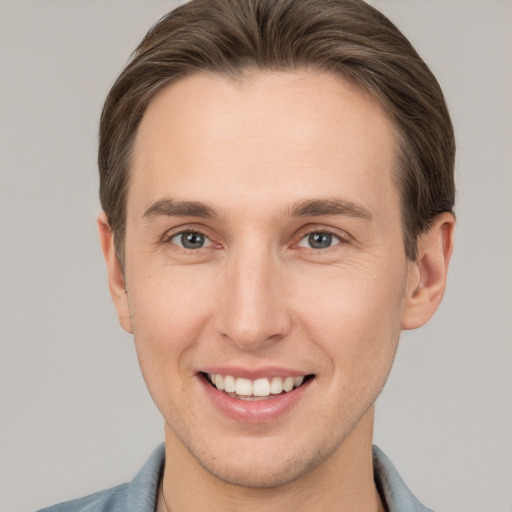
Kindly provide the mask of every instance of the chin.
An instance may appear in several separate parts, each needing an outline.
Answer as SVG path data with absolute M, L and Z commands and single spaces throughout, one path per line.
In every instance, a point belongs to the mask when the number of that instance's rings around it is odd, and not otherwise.
M 220 443 L 207 449 L 192 449 L 205 445 L 201 443 L 188 444 L 187 451 L 201 467 L 214 477 L 228 484 L 252 489 L 263 488 L 269 489 L 281 487 L 301 479 L 308 475 L 313 470 L 327 461 L 337 450 L 343 442 L 345 437 L 338 432 L 337 436 L 324 437 L 321 444 L 314 442 L 319 436 L 315 435 L 313 439 L 305 439 L 298 436 L 292 443 L 287 443 L 280 439 L 265 438 L 246 440 L 232 438 L 230 443 Z
M 275 488 L 284 486 L 298 480 L 320 464 L 327 458 L 327 454 L 319 454 L 312 454 L 306 457 L 297 457 L 281 458 L 271 457 L 271 460 L 264 461 L 252 461 L 248 460 L 243 462 L 237 461 L 233 463 L 219 463 L 217 459 L 210 463 L 205 463 L 205 461 L 197 460 L 203 467 L 207 471 L 213 476 L 226 483 L 242 487 L 255 489 L 260 488 Z

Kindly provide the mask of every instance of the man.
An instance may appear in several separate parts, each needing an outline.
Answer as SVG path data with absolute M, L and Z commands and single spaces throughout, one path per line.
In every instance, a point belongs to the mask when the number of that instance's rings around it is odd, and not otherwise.
M 99 158 L 102 212 L 97 222 L 108 271 L 110 289 L 122 328 L 134 335 L 139 362 L 150 392 L 165 421 L 165 441 L 131 483 L 47 509 L 54 511 L 184 511 L 198 510 L 291 511 L 427 511 L 410 493 L 385 455 L 372 445 L 374 405 L 390 371 L 401 330 L 418 328 L 430 319 L 442 299 L 453 242 L 454 140 L 450 119 L 438 83 L 405 38 L 384 16 L 360 0 L 194 0 L 166 16 L 148 33 L 107 97 L 101 120 Z

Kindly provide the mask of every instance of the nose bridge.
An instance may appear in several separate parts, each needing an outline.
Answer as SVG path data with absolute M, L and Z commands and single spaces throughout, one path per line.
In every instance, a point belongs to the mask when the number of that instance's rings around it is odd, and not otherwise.
M 219 312 L 218 325 L 221 334 L 227 337 L 240 347 L 255 349 L 272 343 L 286 335 L 290 328 L 291 324 L 284 295 L 281 285 L 282 281 L 283 263 L 278 260 L 269 248 L 263 244 L 254 242 L 245 244 L 230 254 L 226 276 L 225 288 L 221 292 L 223 296 L 222 305 Z

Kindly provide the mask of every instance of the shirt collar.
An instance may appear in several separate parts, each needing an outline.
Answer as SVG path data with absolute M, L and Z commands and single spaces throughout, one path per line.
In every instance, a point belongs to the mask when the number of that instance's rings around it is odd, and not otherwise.
M 422 505 L 409 490 L 390 460 L 377 446 L 373 446 L 374 479 L 379 493 L 388 512 L 434 512 Z M 163 473 L 165 458 L 165 446 L 163 442 L 154 451 L 143 467 L 129 485 L 128 503 L 130 512 L 154 512 L 158 496 L 159 483 Z
M 377 446 L 373 446 L 373 454 L 374 480 L 382 500 L 388 512 L 433 512 L 432 510 L 422 505 L 409 490 L 390 460 Z

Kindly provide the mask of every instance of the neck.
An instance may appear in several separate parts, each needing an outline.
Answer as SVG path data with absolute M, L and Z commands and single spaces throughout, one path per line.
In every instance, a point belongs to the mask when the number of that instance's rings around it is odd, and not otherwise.
M 270 488 L 247 488 L 222 481 L 200 466 L 171 430 L 166 425 L 166 462 L 163 483 L 163 491 L 169 512 L 190 512 L 200 510 L 208 510 L 212 512 L 226 512 L 242 510 L 249 512 L 286 512 L 290 510 L 314 512 L 337 512 L 341 510 L 353 512 L 385 512 L 374 482 L 371 445 L 374 411 L 372 407 L 368 412 L 333 454 L 318 466 L 294 481 L 282 486 Z

